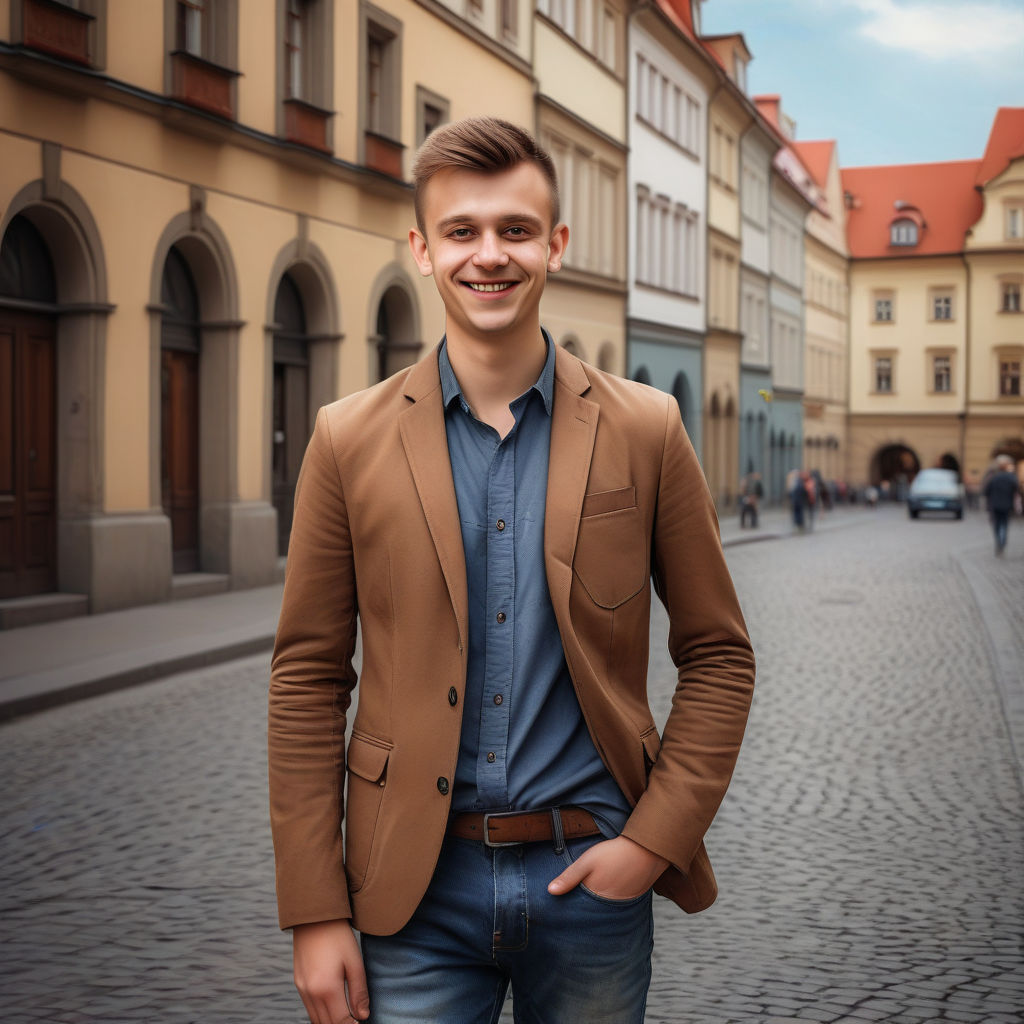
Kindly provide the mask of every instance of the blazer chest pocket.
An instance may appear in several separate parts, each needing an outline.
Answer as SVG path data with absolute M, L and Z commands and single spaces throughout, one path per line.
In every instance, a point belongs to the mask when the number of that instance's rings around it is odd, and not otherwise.
M 387 767 L 392 747 L 379 741 L 353 733 L 347 751 L 348 786 L 345 813 L 345 868 L 350 890 L 354 892 L 362 887 L 366 874 L 386 782 Z
M 648 579 L 647 546 L 634 486 L 585 495 L 580 523 L 573 566 L 575 574 L 591 599 L 600 607 L 611 609 L 617 607 L 641 591 Z

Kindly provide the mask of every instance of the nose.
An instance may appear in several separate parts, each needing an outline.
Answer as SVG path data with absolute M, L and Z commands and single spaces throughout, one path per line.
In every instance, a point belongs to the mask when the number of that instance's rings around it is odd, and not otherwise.
M 508 264 L 508 256 L 503 247 L 501 237 L 495 232 L 487 231 L 481 233 L 478 247 L 473 257 L 474 265 L 487 269 L 504 266 Z

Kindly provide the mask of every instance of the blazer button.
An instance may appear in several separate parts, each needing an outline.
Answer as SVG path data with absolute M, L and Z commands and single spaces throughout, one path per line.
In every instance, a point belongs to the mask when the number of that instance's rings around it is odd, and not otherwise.
M 448 695 L 448 701 L 452 707 L 456 706 L 458 701 L 458 695 L 456 690 L 454 686 L 449 688 Z
M 439 777 L 437 781 L 437 787 L 439 792 L 443 795 L 447 795 L 449 791 L 449 781 L 444 777 Z

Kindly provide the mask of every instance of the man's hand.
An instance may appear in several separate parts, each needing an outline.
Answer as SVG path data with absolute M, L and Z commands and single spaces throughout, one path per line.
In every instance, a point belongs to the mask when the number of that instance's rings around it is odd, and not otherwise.
M 369 999 L 364 966 L 357 939 L 348 920 L 334 920 L 296 926 L 293 931 L 294 980 L 312 1024 L 346 1024 L 367 1019 L 369 1015 Z
M 582 883 L 594 894 L 612 900 L 629 900 L 645 893 L 668 867 L 670 862 L 622 835 L 613 839 L 597 843 L 586 851 L 548 885 L 548 891 L 553 895 L 563 895 Z

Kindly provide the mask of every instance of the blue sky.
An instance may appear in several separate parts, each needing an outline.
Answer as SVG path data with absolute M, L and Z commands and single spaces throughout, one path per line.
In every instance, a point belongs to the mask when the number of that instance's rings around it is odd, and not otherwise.
M 798 140 L 837 139 L 842 167 L 981 158 L 998 106 L 1024 106 L 1024 0 L 712 0 L 704 0 L 702 18 L 705 35 L 741 31 L 754 58 L 749 67 L 749 94 L 780 93 L 783 110 L 796 121 Z

